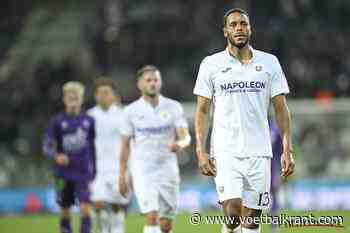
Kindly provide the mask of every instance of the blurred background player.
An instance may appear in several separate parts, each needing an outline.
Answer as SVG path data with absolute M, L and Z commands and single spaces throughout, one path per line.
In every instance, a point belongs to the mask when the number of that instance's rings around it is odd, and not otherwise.
M 278 216 L 280 213 L 280 208 L 278 202 L 278 194 L 279 188 L 281 184 L 281 168 L 280 161 L 281 163 L 282 145 L 282 141 L 279 132 L 276 120 L 272 118 L 270 118 L 269 122 L 271 139 L 273 156 L 271 162 L 271 193 L 272 199 L 270 209 L 270 214 L 273 216 Z M 280 226 L 273 224 L 272 224 L 268 227 L 270 227 L 270 233 L 277 233 L 278 231 L 278 227 Z
M 116 83 L 112 79 L 104 78 L 100 78 L 95 81 L 95 98 L 97 105 L 88 111 L 88 114 L 95 119 L 95 125 L 96 135 L 95 139 L 96 151 L 96 156 L 97 174 L 92 186 L 92 199 L 97 216 L 96 217 L 98 229 L 102 233 L 124 233 L 124 210 L 129 201 L 130 197 L 124 198 L 119 192 L 118 177 L 119 173 L 120 149 L 120 130 L 122 122 L 123 110 L 120 105 L 120 97 L 118 96 Z
M 57 198 L 57 202 L 61 208 L 61 212 L 60 229 L 61 233 L 72 233 L 71 222 L 70 208 L 75 202 L 75 197 L 79 199 L 81 217 L 80 230 L 81 233 L 90 233 L 91 225 L 89 211 L 90 203 L 89 184 L 94 178 L 96 173 L 95 158 L 95 148 L 94 143 L 95 137 L 94 124 L 94 120 L 85 113 L 81 111 L 84 95 L 84 86 L 79 82 L 72 81 L 63 85 L 63 100 L 66 111 L 51 118 L 44 143 L 44 153 L 55 161 L 54 171 L 56 182 Z
M 251 29 L 249 16 L 243 9 L 233 8 L 225 13 L 223 25 L 224 36 L 227 40 L 227 49 L 207 57 L 202 61 L 193 93 L 197 95 L 197 109 L 195 122 L 197 143 L 196 147 L 199 166 L 202 173 L 207 176 L 214 176 L 218 195 L 226 216 L 235 217 L 236 222 L 224 225 L 222 233 L 256 233 L 260 232 L 260 225 L 255 222 L 240 222 L 238 217 L 259 217 L 263 209 L 267 209 L 270 201 L 271 164 L 272 150 L 267 116 L 270 103 L 272 103 L 276 114 L 277 123 L 283 140 L 282 175 L 286 177 L 292 174 L 294 170 L 294 163 L 292 155 L 291 126 L 290 114 L 286 103 L 285 94 L 289 93 L 289 87 L 278 60 L 274 55 L 254 49 L 250 46 Z M 209 111 L 213 101 L 214 107 L 214 117 L 210 152 L 215 162 L 211 163 L 206 145 L 209 121 Z
M 122 129 L 122 143 L 120 169 L 120 190 L 123 195 L 127 195 L 126 166 L 130 152 L 131 139 L 133 143 L 133 150 L 130 161 L 132 180 L 133 185 L 140 209 L 145 217 L 144 233 L 168 233 L 172 231 L 173 223 L 176 213 L 180 179 L 178 163 L 176 155 L 189 145 L 191 140 L 181 104 L 174 100 L 165 97 L 160 94 L 162 84 L 161 73 L 157 67 L 150 65 L 146 65 L 137 72 L 138 86 L 142 94 L 140 98 L 129 105 L 125 109 L 127 121 Z

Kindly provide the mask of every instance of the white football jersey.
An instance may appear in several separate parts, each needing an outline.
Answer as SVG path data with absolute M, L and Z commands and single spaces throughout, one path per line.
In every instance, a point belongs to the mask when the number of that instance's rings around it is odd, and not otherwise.
M 161 96 L 160 95 L 158 106 L 154 107 L 142 97 L 132 103 L 125 108 L 125 117 L 126 121 L 121 130 L 122 134 L 132 137 L 133 145 L 133 151 L 131 161 L 139 161 L 143 163 L 148 163 L 148 162 L 157 164 L 157 162 L 171 158 L 176 160 L 175 154 L 170 151 L 169 144 L 176 140 L 176 128 L 187 127 L 187 122 L 185 119 L 183 109 L 180 103 L 174 100 Z
M 213 125 L 211 141 L 211 156 L 227 156 L 226 154 L 238 157 L 267 156 L 272 157 L 272 152 L 268 120 L 268 110 L 271 98 L 277 95 L 289 93 L 289 88 L 284 74 L 278 60 L 274 55 L 250 48 L 253 56 L 251 60 L 248 64 L 243 64 L 229 54 L 227 49 L 221 52 L 208 56 L 202 61 L 194 89 L 194 94 L 208 98 L 212 100 L 214 106 Z
M 110 173 L 119 175 L 120 149 L 120 129 L 123 122 L 124 122 L 123 117 L 124 112 L 123 109 L 115 105 L 113 105 L 107 110 L 102 109 L 101 107 L 97 105 L 89 110 L 87 113 L 95 119 L 95 130 L 96 134 L 95 141 L 96 152 L 97 174 L 106 174 Z

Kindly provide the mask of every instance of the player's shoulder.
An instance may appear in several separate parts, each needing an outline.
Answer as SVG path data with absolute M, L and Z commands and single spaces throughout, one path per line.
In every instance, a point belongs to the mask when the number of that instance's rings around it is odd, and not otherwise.
M 65 114 L 63 113 L 58 113 L 53 115 L 49 118 L 49 122 L 52 123 L 57 123 L 64 120 L 65 118 Z
M 204 58 L 201 63 L 201 69 L 203 69 L 208 75 L 213 74 L 219 72 L 224 68 L 227 66 L 228 56 L 227 57 L 227 52 L 226 50 L 222 50 L 224 51 L 217 52 L 209 55 Z
M 161 96 L 163 104 L 163 108 L 169 110 L 175 114 L 181 113 L 180 114 L 184 111 L 183 108 L 182 104 L 178 101 L 174 99 L 167 97 Z
M 209 65 L 214 65 L 222 63 L 227 57 L 227 51 L 225 50 L 221 50 L 223 51 L 216 52 L 206 56 L 202 61 L 202 64 Z
M 181 107 L 181 103 L 180 102 L 176 100 L 162 95 L 161 97 L 163 102 L 168 106 Z
M 82 112 L 81 115 L 81 119 L 82 117 L 85 121 L 85 119 L 89 121 L 94 122 L 94 118 L 92 116 L 87 113 L 89 112 Z
M 124 106 L 120 104 L 115 104 L 111 106 L 111 111 L 114 113 L 118 113 L 119 115 L 119 113 L 124 111 Z
M 125 115 L 125 107 L 123 105 L 119 104 L 115 104 L 113 105 L 112 105 L 109 111 L 117 118 L 122 117 Z
M 124 112 L 129 113 L 127 112 L 138 111 L 141 105 L 141 98 L 138 99 L 133 101 L 127 105 L 123 108 Z
M 91 116 L 93 116 L 97 114 L 99 112 L 100 108 L 97 104 L 96 106 L 94 106 L 91 108 L 87 110 L 87 114 Z
M 254 49 L 254 54 L 258 60 L 265 62 L 267 62 L 273 64 L 277 62 L 278 62 L 278 60 L 277 56 L 273 54 L 262 50 Z

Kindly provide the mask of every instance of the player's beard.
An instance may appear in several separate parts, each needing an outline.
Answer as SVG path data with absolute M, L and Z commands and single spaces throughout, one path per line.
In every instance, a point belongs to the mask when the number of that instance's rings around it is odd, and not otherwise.
M 159 95 L 160 89 L 159 91 L 157 87 L 148 87 L 150 88 L 145 88 L 144 91 L 144 95 L 148 96 L 149 97 L 153 98 Z
M 152 98 L 156 97 L 159 93 L 156 91 L 145 91 L 145 93 L 144 94 L 149 97 Z
M 228 37 L 229 41 L 230 44 L 235 47 L 239 49 L 243 48 L 244 47 L 249 43 L 250 39 L 249 35 L 247 35 L 245 41 L 243 42 L 236 43 L 234 37 L 235 36 L 230 36 Z
M 157 96 L 159 94 L 155 93 L 145 93 L 145 95 L 151 98 L 153 98 Z

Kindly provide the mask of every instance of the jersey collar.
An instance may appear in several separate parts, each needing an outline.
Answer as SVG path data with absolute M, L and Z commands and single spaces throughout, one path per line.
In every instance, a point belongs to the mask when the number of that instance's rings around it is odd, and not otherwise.
M 153 107 L 149 102 L 145 101 L 145 100 L 142 95 L 140 98 L 141 100 L 144 105 L 147 106 L 154 108 L 157 108 L 163 103 L 164 99 L 163 95 L 159 94 L 159 101 L 157 106 Z
M 107 110 L 105 110 L 99 105 L 97 105 L 97 106 L 99 110 L 100 111 L 104 113 L 108 113 L 113 111 L 117 108 L 116 104 L 112 104 Z
M 229 52 L 228 47 L 226 47 L 225 52 L 226 56 L 228 60 L 228 61 L 232 61 L 236 63 L 240 63 L 237 59 L 232 56 L 231 55 Z M 251 46 L 249 46 L 249 48 L 252 54 L 252 57 L 249 63 L 247 64 L 252 63 L 256 60 L 256 58 L 257 55 L 255 49 Z

